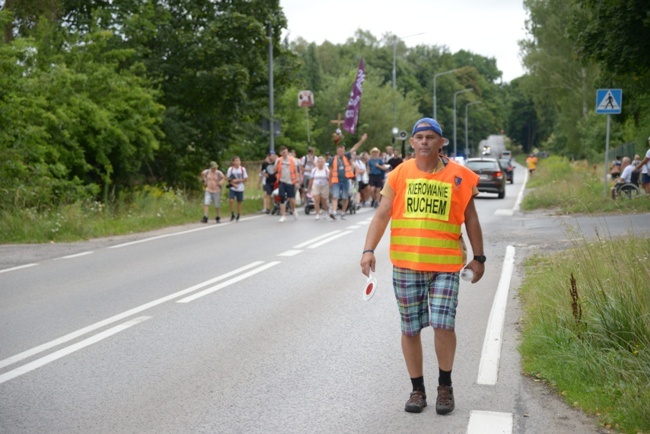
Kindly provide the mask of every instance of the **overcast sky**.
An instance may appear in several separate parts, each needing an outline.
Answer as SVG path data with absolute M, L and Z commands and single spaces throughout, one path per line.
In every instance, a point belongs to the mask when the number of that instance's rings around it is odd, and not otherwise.
M 343 43 L 359 29 L 367 30 L 380 40 L 387 32 L 404 38 L 406 46 L 414 46 L 420 44 L 446 46 L 453 53 L 462 49 L 488 57 L 496 58 L 498 67 L 503 73 L 503 81 L 509 81 L 524 74 L 520 61 L 518 41 L 526 37 L 525 28 L 526 13 L 523 6 L 523 0 L 330 0 L 326 1 L 306 0 L 279 0 L 288 22 L 288 29 L 283 34 L 283 38 L 288 35 L 291 40 L 301 37 L 310 42 L 321 43 L 327 40 L 333 43 Z M 422 35 L 407 37 L 422 32 Z

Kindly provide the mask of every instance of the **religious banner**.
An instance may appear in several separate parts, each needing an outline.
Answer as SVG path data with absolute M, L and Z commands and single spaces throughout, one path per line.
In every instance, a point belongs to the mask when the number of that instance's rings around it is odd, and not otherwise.
M 365 77 L 364 64 L 363 59 L 361 59 L 355 80 L 353 84 L 352 89 L 345 114 L 344 129 L 354 135 L 356 129 L 362 93 L 362 88 Z

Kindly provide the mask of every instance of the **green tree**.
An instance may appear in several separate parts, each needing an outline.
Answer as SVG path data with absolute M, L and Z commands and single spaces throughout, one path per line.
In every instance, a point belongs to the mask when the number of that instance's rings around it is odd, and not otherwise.
M 527 94 L 525 90 L 531 87 L 525 85 L 525 81 L 530 80 L 530 76 L 522 76 L 510 82 L 507 87 L 509 107 L 508 130 L 508 135 L 518 147 L 520 145 L 522 150 L 527 153 L 531 152 L 535 148 L 539 148 L 541 143 L 547 139 L 552 130 L 553 124 L 552 119 L 547 119 L 553 114 L 547 105 L 545 111 L 539 113 L 533 97 Z
M 594 64 L 581 62 L 578 57 L 575 42 L 569 37 L 568 30 L 572 18 L 581 13 L 574 1 L 554 0 L 525 0 L 524 4 L 530 14 L 530 20 L 526 23 L 531 39 L 520 42 L 524 63 L 530 72 L 531 79 L 523 82 L 525 94 L 532 95 L 539 112 L 549 104 L 556 114 L 553 140 L 549 145 L 553 151 L 575 158 L 583 158 L 591 153 L 581 145 L 579 129 L 576 125 L 587 120 L 588 113 L 594 103 L 594 89 L 599 70 Z
M 610 0 L 606 1 L 576 0 L 581 12 L 574 20 L 569 30 L 571 36 L 576 42 L 578 52 L 585 61 L 596 61 L 601 67 L 601 87 L 615 87 L 623 89 L 624 99 L 623 112 L 614 120 L 627 125 L 622 140 L 637 142 L 643 150 L 648 133 L 647 127 L 650 123 L 650 45 L 646 41 L 650 40 L 650 3 L 642 0 Z
M 0 151 L 13 161 L 2 170 L 15 172 L 14 185 L 6 187 L 16 196 L 22 191 L 32 189 L 32 196 L 39 200 L 13 200 L 17 205 L 36 206 L 73 201 L 80 198 L 65 188 L 76 185 L 101 186 L 106 201 L 110 188 L 129 186 L 141 181 L 142 168 L 152 161 L 159 142 L 162 107 L 155 102 L 156 93 L 142 73 L 142 65 L 134 64 L 128 69 L 122 69 L 118 66 L 134 54 L 128 50 L 109 49 L 111 32 L 99 31 L 82 35 L 70 34 L 65 27 L 58 28 L 47 22 L 41 22 L 36 28 L 37 44 L 25 39 L 16 39 L 12 45 L 2 47 L 3 64 L 13 91 L 0 97 L 0 123 L 3 133 L 0 137 Z

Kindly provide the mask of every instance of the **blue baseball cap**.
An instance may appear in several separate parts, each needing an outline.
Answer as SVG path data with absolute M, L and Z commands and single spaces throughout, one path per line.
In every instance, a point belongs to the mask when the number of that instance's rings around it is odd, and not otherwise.
M 412 136 L 418 132 L 425 131 L 433 131 L 444 138 L 442 130 L 439 124 L 435 119 L 431 118 L 422 118 L 415 123 L 412 132 Z

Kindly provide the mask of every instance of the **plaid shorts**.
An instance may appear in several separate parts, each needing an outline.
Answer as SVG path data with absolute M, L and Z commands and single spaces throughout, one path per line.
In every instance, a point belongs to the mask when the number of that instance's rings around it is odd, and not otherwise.
M 402 333 L 407 336 L 415 336 L 419 334 L 420 330 L 430 325 L 434 328 L 450 330 L 455 330 L 455 318 L 458 301 L 459 273 L 442 273 L 410 270 L 405 268 L 393 267 L 393 286 L 400 313 Z

